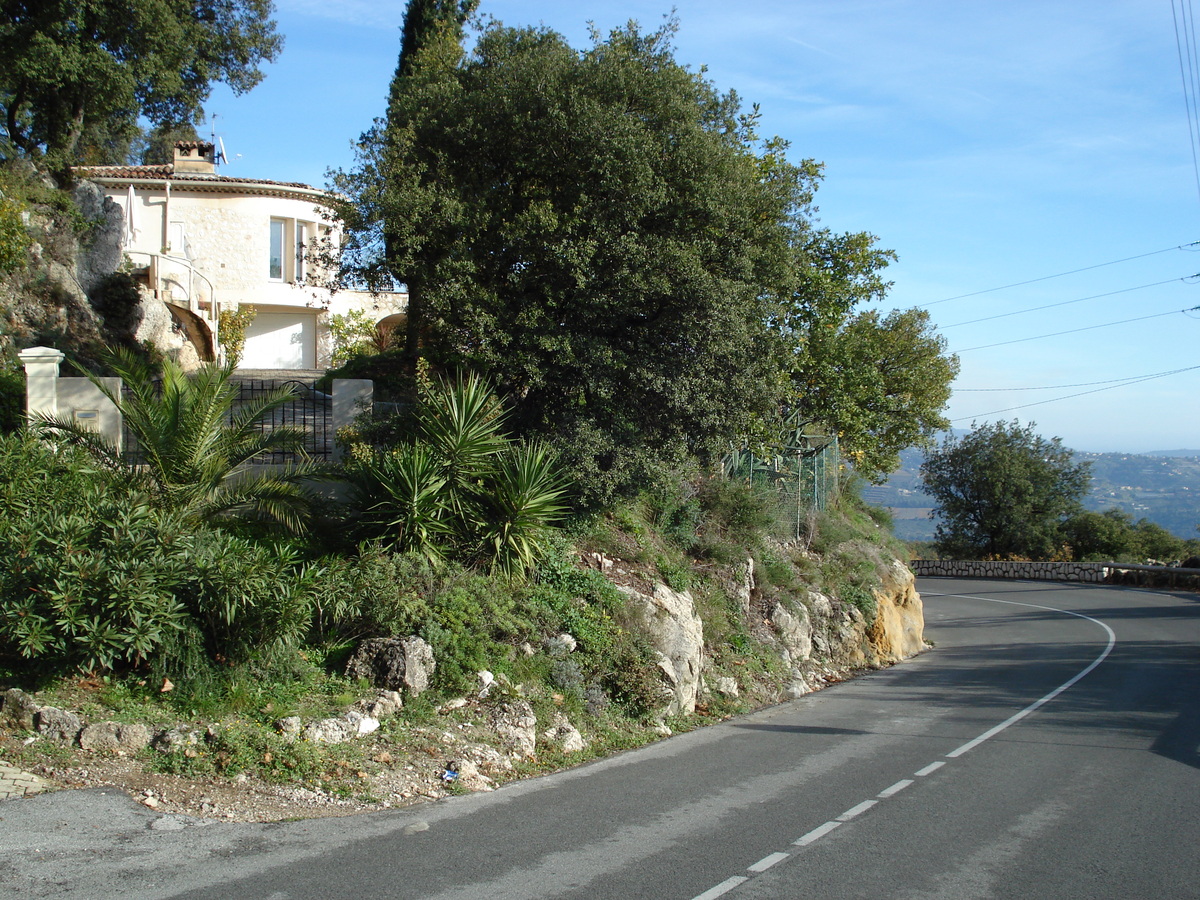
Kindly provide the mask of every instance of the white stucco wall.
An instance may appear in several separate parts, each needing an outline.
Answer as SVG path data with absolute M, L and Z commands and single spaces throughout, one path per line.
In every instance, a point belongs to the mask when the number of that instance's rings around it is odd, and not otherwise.
M 172 179 L 168 197 L 165 180 L 133 180 L 134 238 L 125 248 L 134 266 L 146 266 L 150 255 L 159 254 L 156 264 L 162 287 L 171 292 L 171 302 L 189 306 L 205 319 L 215 320 L 217 311 L 248 305 L 255 307 L 261 320 L 249 330 L 243 366 L 263 368 L 328 367 L 333 346 L 328 325 L 330 315 L 360 310 L 380 321 L 406 310 L 406 294 L 375 295 L 353 291 L 333 291 L 304 282 L 296 262 L 296 236 L 302 222 L 311 238 L 328 239 L 335 247 L 340 237 L 327 209 L 319 204 L 323 193 L 310 188 L 294 189 L 285 186 L 206 183 L 221 190 L 189 188 L 185 183 Z M 283 279 L 270 278 L 271 220 L 285 221 Z M 129 206 L 130 180 L 98 178 L 108 196 L 125 209 Z M 163 255 L 190 259 L 190 264 L 163 259 Z

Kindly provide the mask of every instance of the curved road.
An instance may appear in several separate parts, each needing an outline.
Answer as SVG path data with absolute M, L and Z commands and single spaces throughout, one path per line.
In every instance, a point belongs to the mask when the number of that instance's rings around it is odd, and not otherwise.
M 94 792 L 62 793 L 0 806 L 0 893 L 17 897 L 234 898 L 421 898 L 427 900 L 546 898 L 947 898 L 1200 898 L 1200 596 L 1119 588 L 922 578 L 927 636 L 937 648 L 913 660 L 775 708 L 568 772 L 422 808 L 343 819 L 254 826 L 171 824 L 126 798 Z

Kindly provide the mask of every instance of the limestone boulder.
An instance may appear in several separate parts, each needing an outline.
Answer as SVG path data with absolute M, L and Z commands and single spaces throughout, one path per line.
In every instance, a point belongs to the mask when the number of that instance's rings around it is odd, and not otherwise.
M 689 591 L 676 591 L 662 583 L 654 583 L 652 594 L 645 594 L 631 587 L 617 587 L 631 602 L 640 605 L 648 635 L 657 653 L 658 667 L 664 683 L 666 703 L 660 714 L 667 716 L 694 713 L 696 704 L 703 665 L 703 624 Z
M 78 736 L 83 728 L 83 724 L 79 716 L 70 711 L 47 706 L 39 709 L 35 715 L 35 726 L 38 733 L 48 738 L 64 741 L 73 742 Z
M 404 638 L 395 637 L 367 639 L 360 644 L 348 663 L 346 673 L 348 678 L 368 680 L 374 686 L 390 691 L 406 690 L 415 697 L 428 688 L 436 666 L 432 647 L 421 638 L 413 636 Z
M 575 753 L 586 749 L 586 743 L 581 734 L 562 713 L 557 713 L 554 718 L 550 728 L 543 732 L 543 737 L 558 749 L 565 753 Z
M 143 724 L 125 724 L 107 721 L 86 726 L 79 732 L 78 743 L 81 749 L 100 752 L 135 752 L 151 744 L 151 731 Z
M 32 696 L 19 689 L 14 688 L 6 691 L 0 698 L 0 726 L 19 731 L 30 731 L 34 729 L 34 722 L 36 714 L 41 707 Z
M 491 727 L 501 746 L 513 756 L 520 757 L 534 756 L 537 734 L 537 719 L 531 705 L 525 700 L 500 704 L 492 709 L 489 717 Z
M 806 661 L 811 658 L 813 650 L 813 627 L 808 611 L 802 604 L 791 609 L 783 604 L 776 604 L 771 612 L 771 621 L 784 648 L 785 663 L 792 665 Z

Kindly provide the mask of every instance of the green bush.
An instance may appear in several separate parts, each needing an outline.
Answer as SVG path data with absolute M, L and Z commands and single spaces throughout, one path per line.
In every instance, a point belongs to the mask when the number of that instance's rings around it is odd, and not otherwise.
M 7 434 L 20 429 L 24 423 L 26 384 L 23 372 L 15 369 L 0 368 L 0 433 Z
M 58 452 L 24 432 L 0 437 L 0 644 L 9 652 L 53 666 L 68 665 L 100 670 L 141 661 L 153 653 L 169 633 L 182 627 L 187 612 L 174 594 L 190 563 L 175 540 L 177 523 L 158 517 L 145 501 L 115 489 L 97 473 L 83 455 L 62 447 Z
M 215 529 L 197 529 L 177 542 L 188 563 L 186 572 L 177 589 L 178 595 L 204 635 L 209 656 L 217 662 L 234 662 L 247 659 L 263 651 L 294 646 L 308 630 L 310 618 L 309 593 L 300 574 L 295 553 L 285 546 L 263 546 Z
M 429 616 L 428 598 L 436 589 L 437 577 L 425 558 L 417 554 L 395 554 L 375 545 L 363 546 L 358 557 L 325 559 L 311 569 L 307 585 L 312 599 L 314 638 L 325 644 L 357 640 L 363 637 L 412 634 Z
M 0 649 L 51 667 L 71 666 L 100 671 L 144 663 L 161 653 L 193 672 L 208 664 L 233 662 L 295 643 L 309 626 L 309 595 L 293 553 L 285 547 L 257 545 L 230 534 L 184 522 L 182 516 L 153 508 L 147 495 L 131 492 L 96 469 L 87 456 L 71 447 L 53 447 L 24 432 L 0 437 Z
M 30 236 L 21 216 L 22 208 L 16 203 L 0 195 L 0 274 L 11 272 L 24 266 L 31 241 Z
M 504 580 L 457 571 L 429 599 L 429 619 L 418 632 L 433 648 L 437 665 L 434 676 L 437 687 L 448 692 L 465 691 L 477 685 L 477 673 L 481 670 L 503 671 L 509 669 L 512 644 L 532 631 L 533 625 L 525 615 L 526 607 L 518 602 L 517 585 Z

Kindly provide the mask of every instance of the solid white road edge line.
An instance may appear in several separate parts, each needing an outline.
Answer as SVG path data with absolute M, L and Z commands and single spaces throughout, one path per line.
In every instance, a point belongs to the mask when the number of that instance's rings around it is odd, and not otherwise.
M 945 755 L 947 759 L 954 759 L 968 752 L 1032 713 L 1071 687 L 1100 665 L 1111 652 L 1116 642 L 1115 633 L 1107 624 L 1084 614 L 1052 607 L 1016 601 L 978 597 L 969 595 L 929 593 L 929 596 L 950 597 L 1011 605 L 1059 613 L 1083 619 L 1097 625 L 1107 633 L 1108 639 L 1106 647 L 1090 664 L 1070 679 L 1052 691 L 1004 721 Z
M 1086 667 L 1066 682 L 1006 720 L 945 755 L 949 759 L 954 759 L 968 752 L 1032 713 L 1074 685 L 1101 664 L 1111 652 L 1116 642 L 1115 633 L 1107 624 L 1084 614 L 1056 608 L 1022 602 L 957 594 L 947 594 L 926 592 L 927 596 L 951 597 L 1019 606 L 1064 614 L 1087 620 L 1101 627 L 1108 634 L 1108 641 L 1104 650 Z M 793 846 L 807 846 L 876 805 L 880 799 L 889 798 L 914 783 L 909 779 L 904 779 L 879 793 L 876 799 L 863 801 L 845 812 L 835 820 L 824 823 L 793 842 Z M 715 900 L 750 879 L 745 876 L 733 876 L 692 899 L 695 900 Z M 790 853 L 776 852 L 748 867 L 748 871 L 760 873 L 788 858 Z M 936 761 L 917 771 L 914 777 L 924 777 L 944 766 L 945 761 Z

